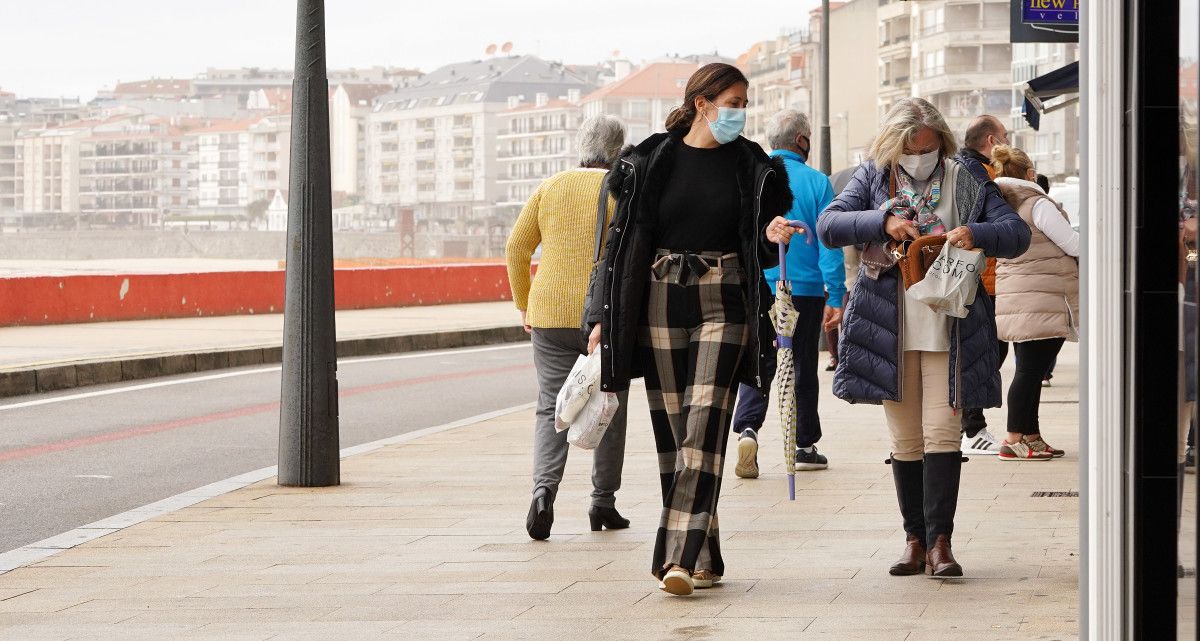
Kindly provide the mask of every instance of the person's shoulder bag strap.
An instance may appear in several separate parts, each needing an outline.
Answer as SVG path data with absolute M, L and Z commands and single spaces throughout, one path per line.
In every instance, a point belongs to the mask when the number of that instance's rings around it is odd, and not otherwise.
M 598 198 L 597 209 L 597 218 L 595 226 L 595 235 L 593 257 L 593 264 L 599 261 L 603 243 L 604 230 L 607 222 L 607 215 L 608 195 L 606 187 L 607 175 L 607 171 L 601 181 L 601 186 Z

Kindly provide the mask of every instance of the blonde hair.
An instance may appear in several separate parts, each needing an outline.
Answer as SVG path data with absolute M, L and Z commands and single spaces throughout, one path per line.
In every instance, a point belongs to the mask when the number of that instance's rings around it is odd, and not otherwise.
M 1007 145 L 995 145 L 992 151 L 992 167 L 996 172 L 998 177 L 1006 177 L 1026 180 L 1030 171 L 1034 169 L 1034 165 L 1028 155 L 1020 149 Z
M 919 98 L 906 98 L 896 102 L 890 109 L 882 122 L 880 131 L 868 150 L 868 157 L 881 167 L 891 167 L 898 163 L 900 156 L 904 154 L 904 148 L 923 128 L 929 128 L 939 135 L 942 141 L 941 149 L 942 155 L 946 157 L 954 155 L 958 149 L 956 139 L 940 112 L 929 101 Z

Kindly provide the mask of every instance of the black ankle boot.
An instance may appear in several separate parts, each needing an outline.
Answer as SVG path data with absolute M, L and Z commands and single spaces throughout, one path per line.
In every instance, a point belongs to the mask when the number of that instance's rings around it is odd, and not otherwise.
M 548 490 L 541 488 L 534 494 L 527 517 L 526 528 L 530 537 L 535 540 L 544 540 L 549 538 L 554 518 L 553 511 L 553 498 Z
M 906 534 L 906 550 L 899 560 L 890 567 L 889 573 L 894 576 L 904 576 L 918 574 L 924 571 L 926 531 L 924 512 L 924 498 L 923 461 L 900 461 L 893 458 L 891 464 L 899 506 L 903 519 L 903 527 Z
M 939 568 L 935 568 L 935 576 L 961 576 L 962 570 L 949 552 L 955 517 L 960 484 L 962 457 L 960 451 L 946 453 L 927 453 L 924 458 L 924 513 L 927 530 L 926 545 L 931 554 L 936 550 L 942 553 L 938 560 Z
M 625 529 L 629 527 L 630 521 L 622 517 L 614 507 L 604 507 L 592 506 L 589 511 L 590 526 L 592 531 L 599 531 L 605 528 L 610 530 Z

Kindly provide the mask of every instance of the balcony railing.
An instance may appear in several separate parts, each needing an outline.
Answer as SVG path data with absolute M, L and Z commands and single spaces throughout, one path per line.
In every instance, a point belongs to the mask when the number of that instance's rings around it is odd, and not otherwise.
M 557 123 L 547 126 L 519 127 L 501 130 L 496 134 L 499 136 L 529 135 L 564 133 L 569 131 L 568 127 Z
M 966 20 L 945 22 L 923 27 L 921 30 L 921 36 L 928 36 L 943 33 L 948 33 L 983 30 L 1004 30 L 1007 37 L 1009 25 L 1009 21 L 1007 20 Z
M 922 79 L 927 79 L 942 76 L 972 74 L 1008 74 L 1012 72 L 1010 66 L 989 64 L 963 64 L 961 65 L 943 65 L 939 66 L 922 68 L 920 75 Z

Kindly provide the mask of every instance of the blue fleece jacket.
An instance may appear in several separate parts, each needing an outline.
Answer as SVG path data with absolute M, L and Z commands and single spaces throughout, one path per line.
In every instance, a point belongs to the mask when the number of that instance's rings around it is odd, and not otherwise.
M 787 150 L 775 150 L 771 155 L 783 158 L 793 196 L 792 208 L 786 215 L 787 219 L 804 221 L 815 236 L 810 238 L 796 234 L 790 244 L 786 258 L 787 279 L 792 283 L 793 295 L 823 297 L 828 293 L 827 303 L 830 307 L 841 308 L 846 293 L 843 249 L 829 249 L 815 237 L 818 217 L 834 199 L 834 193 L 828 177 L 807 165 L 801 155 Z M 772 291 L 779 278 L 779 268 L 763 270 Z

